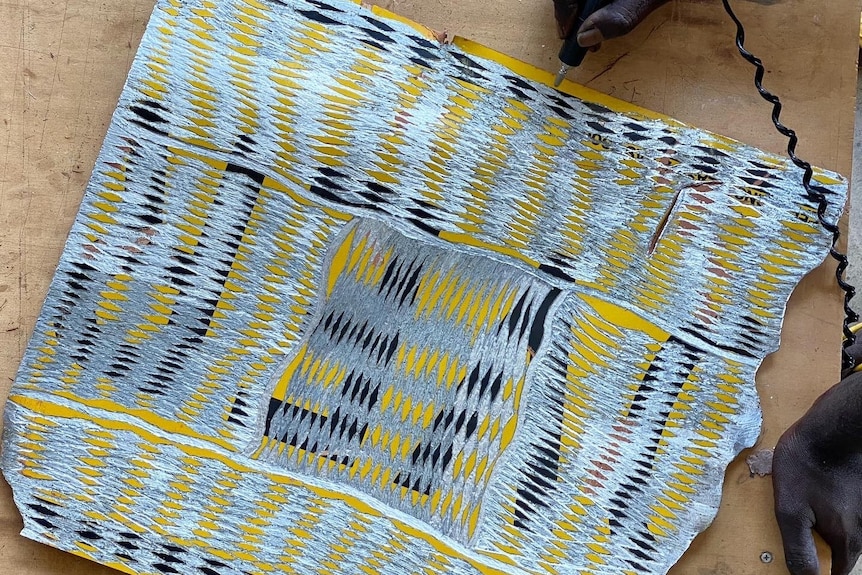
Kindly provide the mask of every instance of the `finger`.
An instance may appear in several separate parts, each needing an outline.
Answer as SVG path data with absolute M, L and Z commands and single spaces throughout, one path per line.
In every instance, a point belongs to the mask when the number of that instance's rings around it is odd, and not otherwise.
M 598 46 L 603 42 L 604 38 L 603 34 L 597 28 L 592 28 L 578 34 L 577 39 L 578 43 L 583 47 L 590 47 L 590 48 Z
M 811 529 L 814 521 L 805 513 L 788 513 L 777 511 L 776 516 L 781 534 L 787 566 L 792 575 L 819 575 L 819 563 L 813 536 Z
M 604 40 L 624 35 L 630 32 L 647 16 L 658 7 L 668 0 L 617 0 L 591 14 L 584 22 L 578 32 L 578 43 L 583 46 L 592 46 Z M 589 34 L 592 30 L 596 30 L 598 34 Z

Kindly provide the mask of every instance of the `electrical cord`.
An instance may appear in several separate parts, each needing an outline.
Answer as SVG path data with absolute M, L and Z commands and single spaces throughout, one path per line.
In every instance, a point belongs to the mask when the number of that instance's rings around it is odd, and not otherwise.
M 772 121 L 778 132 L 788 138 L 787 152 L 790 159 L 795 165 L 804 171 L 802 181 L 808 200 L 816 204 L 819 224 L 833 236 L 829 253 L 838 263 L 835 275 L 838 285 L 844 293 L 843 311 L 844 309 L 842 356 L 841 363 L 842 375 L 855 367 L 855 362 L 847 352 L 847 348 L 854 344 L 856 336 L 850 325 L 859 321 L 859 315 L 851 308 L 850 303 L 856 292 L 855 287 L 844 280 L 844 273 L 849 264 L 847 256 L 836 248 L 840 235 L 839 226 L 826 220 L 827 200 L 824 193 L 811 184 L 813 169 L 809 163 L 799 158 L 796 154 L 798 139 L 796 132 L 781 123 L 780 116 L 782 105 L 779 98 L 764 88 L 762 82 L 765 72 L 763 62 L 744 47 L 745 31 L 743 25 L 732 9 L 728 0 L 722 0 L 725 10 L 736 25 L 736 46 L 742 57 L 756 68 L 754 84 L 762 98 L 773 105 Z

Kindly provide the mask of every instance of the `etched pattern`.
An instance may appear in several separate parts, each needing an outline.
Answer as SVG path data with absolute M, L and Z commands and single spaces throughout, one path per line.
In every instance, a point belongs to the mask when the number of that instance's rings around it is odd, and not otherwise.
M 465 541 L 475 532 L 482 497 L 497 460 L 515 434 L 528 363 L 541 345 L 545 317 L 560 292 L 514 268 L 478 256 L 460 256 L 410 240 L 376 223 L 352 227 L 342 242 L 333 244 L 319 322 L 310 330 L 278 378 L 269 403 L 263 442 L 255 456 L 303 473 L 345 481 L 385 503 L 432 524 L 448 535 Z
M 337 0 L 160 0 L 149 24 L 5 411 L 3 467 L 25 521 L 24 535 L 131 573 L 560 574 L 664 574 L 716 512 L 725 465 L 760 431 L 754 375 L 762 359 L 776 348 L 786 299 L 800 278 L 822 260 L 829 244 L 786 161 L 609 99 L 597 102 L 550 89 L 546 75 L 463 40 L 442 46 L 393 16 Z M 835 221 L 847 187 L 837 175 L 817 171 L 814 184 L 830 197 Z

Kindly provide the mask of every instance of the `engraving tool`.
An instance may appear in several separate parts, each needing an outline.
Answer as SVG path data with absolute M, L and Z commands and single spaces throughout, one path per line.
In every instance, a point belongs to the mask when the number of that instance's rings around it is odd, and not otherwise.
M 554 80 L 554 87 L 558 87 L 562 82 L 571 67 L 576 67 L 581 64 L 589 48 L 580 46 L 577 40 L 578 31 L 583 24 L 585 20 L 601 6 L 602 0 L 587 0 L 570 30 L 559 53 L 559 58 L 561 62 L 561 66 Z

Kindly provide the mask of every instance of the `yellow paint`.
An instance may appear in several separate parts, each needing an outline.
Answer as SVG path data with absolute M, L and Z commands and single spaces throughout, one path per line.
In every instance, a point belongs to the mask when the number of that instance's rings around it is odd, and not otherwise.
M 539 263 L 514 249 L 488 243 L 468 234 L 453 232 L 441 231 L 438 236 L 444 240 L 452 243 L 461 244 L 483 249 L 511 257 L 521 261 L 535 268 L 539 268 Z
M 578 294 L 579 297 L 588 304 L 606 321 L 621 328 L 638 331 L 645 333 L 658 341 L 663 342 L 669 340 L 670 334 L 633 312 L 620 307 L 614 304 L 586 294 Z
M 285 398 L 286 391 L 290 382 L 294 376 L 301 363 L 307 360 L 308 344 L 304 343 L 297 351 L 294 357 L 282 373 L 272 394 L 272 397 L 283 401 Z
M 158 416 L 150 410 L 129 408 L 115 402 L 104 399 L 85 399 L 65 391 L 58 391 L 54 394 L 90 408 L 103 410 L 107 412 L 128 415 L 139 419 L 177 436 L 183 436 L 207 441 L 215 444 L 229 451 L 235 451 L 239 448 L 218 438 L 201 434 L 182 423 Z

